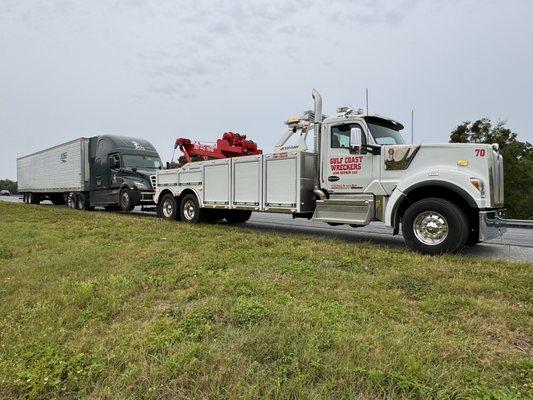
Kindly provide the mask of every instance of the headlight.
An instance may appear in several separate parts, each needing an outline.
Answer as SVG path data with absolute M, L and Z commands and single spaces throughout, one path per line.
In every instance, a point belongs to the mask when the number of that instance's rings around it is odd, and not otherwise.
M 139 188 L 139 189 L 144 187 L 144 183 L 140 181 L 133 181 L 133 185 L 135 188 Z
M 477 178 L 470 178 L 470 181 L 472 185 L 473 186 L 480 192 L 481 196 L 481 198 L 484 198 L 485 196 L 484 186 L 483 181 Z

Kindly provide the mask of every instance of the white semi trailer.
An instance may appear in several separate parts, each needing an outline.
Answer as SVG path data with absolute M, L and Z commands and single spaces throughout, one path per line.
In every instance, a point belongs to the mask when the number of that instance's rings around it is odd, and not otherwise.
M 333 117 L 323 117 L 321 96 L 313 90 L 315 109 L 286 122 L 288 129 L 271 153 L 189 162 L 178 168 L 157 171 L 155 199 L 161 217 L 191 222 L 225 219 L 231 222 L 245 222 L 253 212 L 286 213 L 335 225 L 347 224 L 354 227 L 364 226 L 373 221 L 382 221 L 397 234 L 401 231 L 408 247 L 421 253 L 432 254 L 457 251 L 467 244 L 474 244 L 498 236 L 505 227 L 497 225 L 504 204 L 503 181 L 503 161 L 497 145 L 477 144 L 406 144 L 400 132 L 404 127 L 394 120 L 377 115 L 367 115 L 363 111 L 341 107 Z M 307 149 L 306 138 L 312 130 L 315 143 L 311 151 Z M 299 145 L 285 146 L 293 135 L 299 135 Z

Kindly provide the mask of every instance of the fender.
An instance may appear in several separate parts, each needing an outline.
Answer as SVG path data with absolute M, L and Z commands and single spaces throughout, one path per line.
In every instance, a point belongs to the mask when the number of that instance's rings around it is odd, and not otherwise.
M 396 218 L 396 214 L 401 203 L 411 192 L 422 187 L 429 186 L 439 186 L 453 191 L 459 195 L 473 208 L 485 208 L 488 200 L 481 198 L 480 194 L 470 183 L 470 177 L 473 175 L 467 171 L 448 170 L 439 170 L 438 176 L 429 176 L 430 171 L 425 171 L 418 173 L 399 183 L 392 193 L 387 203 L 384 215 L 384 221 L 386 225 L 397 229 Z

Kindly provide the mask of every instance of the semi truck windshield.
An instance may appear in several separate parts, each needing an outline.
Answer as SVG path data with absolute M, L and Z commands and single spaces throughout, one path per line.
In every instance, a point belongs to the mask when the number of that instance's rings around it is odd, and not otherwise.
M 138 155 L 125 154 L 121 157 L 123 158 L 123 163 L 125 168 L 151 169 L 158 169 L 161 165 L 161 160 L 157 157 Z
M 367 117 L 366 120 L 368 126 L 377 144 L 382 145 L 401 144 L 405 144 L 404 140 L 399 130 L 399 127 L 392 122 L 379 118 L 371 117 Z

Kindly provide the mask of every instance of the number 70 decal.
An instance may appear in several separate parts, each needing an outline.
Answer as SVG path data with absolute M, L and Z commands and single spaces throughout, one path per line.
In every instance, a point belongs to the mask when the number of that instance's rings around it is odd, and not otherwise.
M 478 157 L 484 157 L 486 153 L 485 149 L 483 148 L 476 148 L 475 151 L 475 156 Z

